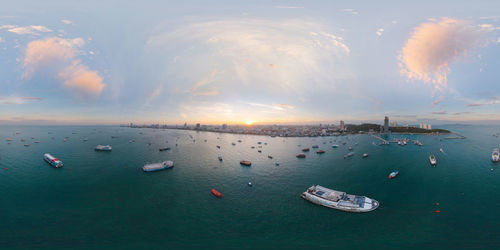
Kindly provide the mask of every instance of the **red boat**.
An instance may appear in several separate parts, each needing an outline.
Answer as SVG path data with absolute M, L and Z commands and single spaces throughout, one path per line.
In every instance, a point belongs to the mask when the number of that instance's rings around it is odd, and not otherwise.
M 246 166 L 251 166 L 251 162 L 250 161 L 246 161 L 244 160 L 239 162 L 241 163 L 239 164 Z
M 223 196 L 221 193 L 214 189 L 211 190 L 212 194 L 220 198 Z

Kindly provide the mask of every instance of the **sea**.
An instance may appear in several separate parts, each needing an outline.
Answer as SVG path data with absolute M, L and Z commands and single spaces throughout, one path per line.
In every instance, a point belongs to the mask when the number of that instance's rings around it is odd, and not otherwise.
M 406 138 L 423 142 L 421 147 L 410 142 L 407 146 L 379 145 L 380 141 L 367 134 L 326 137 L 289 138 L 180 130 L 118 127 L 114 126 L 0 126 L 0 249 L 337 249 L 500 249 L 500 165 L 491 161 L 492 150 L 500 146 L 500 138 L 491 135 L 500 132 L 500 126 L 447 125 L 439 127 L 464 135 L 467 139 L 445 139 L 450 135 L 413 135 L 395 134 L 385 135 L 389 140 Z M 300 194 L 315 184 L 353 194 L 366 196 L 380 201 L 380 208 L 368 213 L 349 213 L 316 205 L 301 198 Z M 174 161 L 175 168 L 146 174 L 141 169 L 144 164 L 165 161 Z M 63 161 L 64 167 L 57 169 L 44 162 L 43 153 L 49 153 Z M 98 144 L 113 146 L 112 152 L 98 152 L 93 149 Z M 304 159 L 295 158 L 302 148 L 311 148 Z M 431 167 L 428 158 L 433 153 L 437 158 L 437 166 Z M 388 174 L 399 169 L 399 176 L 389 180 Z M 211 193 L 212 187 L 223 194 L 220 199 Z M 349 146 L 353 147 L 354 156 L 345 158 Z M 239 164 L 241 160 L 252 161 L 250 168 Z M 318 155 L 313 144 L 327 152 Z M 158 151 L 163 147 L 171 147 L 166 151 Z

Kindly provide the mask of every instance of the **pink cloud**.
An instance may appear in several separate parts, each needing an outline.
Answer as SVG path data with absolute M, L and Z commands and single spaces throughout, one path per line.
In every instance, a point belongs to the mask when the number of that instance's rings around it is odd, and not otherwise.
M 466 21 L 462 20 L 447 18 L 443 18 L 439 21 L 433 21 L 422 24 L 414 29 L 413 33 L 403 48 L 398 58 L 399 60 L 400 72 L 410 80 L 420 80 L 434 85 L 436 89 L 441 90 L 447 86 L 447 78 L 450 71 L 450 64 L 456 61 L 462 56 L 466 56 L 468 51 L 476 46 L 482 33 L 478 28 L 471 25 Z
M 439 98 L 433 101 L 432 101 L 430 106 L 433 107 L 445 100 L 446 98 L 447 97 L 443 96 Z
M 76 57 L 80 54 L 79 48 L 83 47 L 85 42 L 82 38 L 70 39 L 65 39 L 57 37 L 50 37 L 48 38 L 33 41 L 28 44 L 26 49 L 24 61 L 24 69 L 23 78 L 30 80 L 36 73 L 43 72 L 51 74 L 55 72 L 55 77 L 60 80 L 63 86 L 71 90 L 78 95 L 85 97 L 99 96 L 105 85 L 102 78 L 97 71 L 91 70 Z

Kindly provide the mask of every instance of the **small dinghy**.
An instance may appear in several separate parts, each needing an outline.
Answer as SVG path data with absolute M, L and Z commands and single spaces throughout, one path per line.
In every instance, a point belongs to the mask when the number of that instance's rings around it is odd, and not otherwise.
M 212 194 L 219 198 L 221 198 L 223 196 L 222 193 L 221 193 L 218 191 L 212 188 L 211 191 Z
M 395 178 L 399 173 L 399 171 L 397 170 L 395 171 L 389 174 L 391 175 L 387 176 L 389 177 L 389 179 Z
M 296 157 L 299 158 L 304 158 L 307 156 L 304 154 L 297 154 Z

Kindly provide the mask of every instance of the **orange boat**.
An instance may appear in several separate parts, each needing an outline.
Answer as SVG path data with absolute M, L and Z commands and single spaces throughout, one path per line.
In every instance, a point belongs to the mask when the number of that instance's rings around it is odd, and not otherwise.
M 211 190 L 212 194 L 220 198 L 223 196 L 221 193 L 214 189 Z
M 239 162 L 241 163 L 239 164 L 246 166 L 251 166 L 251 162 L 250 161 L 246 161 L 244 160 Z

